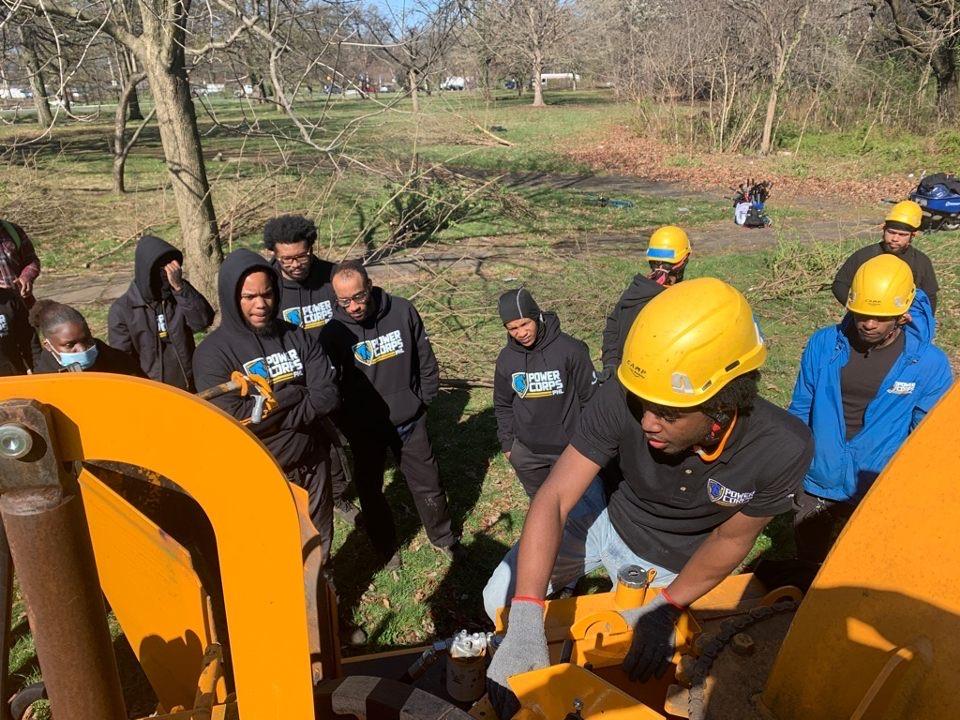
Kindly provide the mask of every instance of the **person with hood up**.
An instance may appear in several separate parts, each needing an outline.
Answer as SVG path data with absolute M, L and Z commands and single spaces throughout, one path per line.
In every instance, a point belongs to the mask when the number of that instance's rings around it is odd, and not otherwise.
M 333 538 L 333 515 L 327 464 L 329 453 L 316 429 L 317 421 L 335 410 L 339 401 L 334 370 L 320 343 L 301 329 L 279 318 L 279 276 L 275 269 L 259 255 L 247 249 L 237 249 L 228 256 L 221 267 L 218 280 L 218 293 L 222 322 L 198 346 L 193 358 L 198 390 L 202 391 L 229 381 L 232 373 L 238 371 L 246 375 L 259 375 L 269 381 L 278 406 L 259 423 L 250 423 L 246 426 L 265 444 L 291 482 L 308 491 L 310 516 L 324 545 L 324 561 L 328 561 Z M 250 420 L 255 405 L 254 398 L 230 394 L 213 399 L 213 403 L 240 421 Z
M 273 254 L 273 265 L 280 275 L 280 311 L 283 319 L 317 337 L 332 317 L 336 298 L 329 280 L 333 264 L 316 256 L 313 251 L 317 236 L 316 226 L 310 219 L 299 215 L 283 215 L 270 219 L 263 228 L 264 247 Z M 334 511 L 354 527 L 360 520 L 359 509 L 345 498 L 348 482 L 339 454 L 331 441 L 330 466 Z
M 108 316 L 108 340 L 110 345 L 130 354 L 148 378 L 191 392 L 195 390 L 192 360 L 195 347 L 193 334 L 209 327 L 214 318 L 214 310 L 202 294 L 182 277 L 182 252 L 160 238 L 147 235 L 140 238 L 135 253 L 134 278 L 127 291 L 112 304 Z
M 552 312 L 542 313 L 529 291 L 523 288 L 502 293 L 498 303 L 500 317 L 508 333 L 507 343 L 497 358 L 494 385 L 494 406 L 501 448 L 512 465 L 528 497 L 532 499 L 573 435 L 582 409 L 593 394 L 596 382 L 594 368 L 585 343 L 561 331 L 559 318 Z
M 794 523 L 798 560 L 812 571 L 819 567 L 833 543 L 836 523 L 844 523 L 898 448 L 953 382 L 948 357 L 933 344 L 936 326 L 931 305 L 924 291 L 915 287 L 911 266 L 893 254 L 881 254 L 861 264 L 851 283 L 846 304 L 847 312 L 839 324 L 821 329 L 811 337 L 803 353 L 789 412 L 811 427 L 816 451 L 797 500 L 798 509 Z
M 645 305 L 665 288 L 683 280 L 683 276 L 691 255 L 691 246 L 686 232 L 678 226 L 662 226 L 651 235 L 646 255 L 651 271 L 648 275 L 638 273 L 619 299 L 608 317 L 602 336 L 601 372 L 600 379 L 604 381 L 613 376 L 621 360 L 626 339 L 634 320 Z
M 439 392 L 439 368 L 420 315 L 410 302 L 373 285 L 361 261 L 345 261 L 335 268 L 331 280 L 338 301 L 333 320 L 324 328 L 323 337 L 340 370 L 343 401 L 338 423 L 350 442 L 354 459 L 354 476 L 367 531 L 374 546 L 388 568 L 398 568 L 401 564 L 393 517 L 383 492 L 386 453 L 391 451 L 410 490 L 430 542 L 451 559 L 460 552 L 459 537 L 454 533 L 447 501 L 427 431 L 426 410 Z
M 112 347 L 94 337 L 84 316 L 73 307 L 47 299 L 37 301 L 30 312 L 29 321 L 41 338 L 42 351 L 34 367 L 34 373 L 54 373 L 74 371 L 104 372 L 142 377 L 143 373 L 128 354 Z
M 30 326 L 26 304 L 17 289 L 0 287 L 0 376 L 23 375 L 33 368 L 35 362 L 39 359 L 40 349 L 36 334 Z

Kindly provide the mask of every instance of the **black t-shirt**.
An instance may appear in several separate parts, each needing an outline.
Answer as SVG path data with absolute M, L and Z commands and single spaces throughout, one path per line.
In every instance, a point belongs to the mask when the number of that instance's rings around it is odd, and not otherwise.
M 789 510 L 812 459 L 813 444 L 809 430 L 801 421 L 765 400 L 759 398 L 751 413 L 740 415 L 725 449 L 714 462 L 705 462 L 692 451 L 671 456 L 652 449 L 646 441 L 640 422 L 639 411 L 635 416 L 625 390 L 617 379 L 603 384 L 583 413 L 571 443 L 580 453 L 602 467 L 619 455 L 619 465 L 625 479 L 610 498 L 608 510 L 611 523 L 628 547 L 641 557 L 678 572 L 713 529 L 738 512 L 755 517 L 774 516 Z
M 875 397 L 880 386 L 903 351 L 905 339 L 903 331 L 889 346 L 868 350 L 863 350 L 855 328 L 851 322 L 845 333 L 851 345 L 850 355 L 847 364 L 841 369 L 841 393 L 847 440 L 851 440 L 862 429 L 867 406 Z

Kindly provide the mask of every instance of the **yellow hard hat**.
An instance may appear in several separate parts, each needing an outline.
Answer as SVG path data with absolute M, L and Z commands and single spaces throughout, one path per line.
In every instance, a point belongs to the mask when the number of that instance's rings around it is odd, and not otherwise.
M 850 311 L 863 315 L 886 317 L 900 316 L 908 312 L 916 293 L 916 289 L 911 268 L 907 263 L 894 255 L 885 253 L 872 258 L 861 265 L 855 274 L 851 284 L 846 305 Z
M 729 284 L 715 278 L 699 278 L 674 285 L 655 296 L 638 315 L 627 336 L 622 361 L 618 368 L 618 377 L 627 390 L 649 402 L 672 407 L 692 407 L 707 401 L 733 379 L 760 367 L 766 359 L 766 347 L 749 305 L 741 293 Z
M 674 264 L 682 262 L 691 252 L 691 248 L 688 236 L 682 228 L 672 225 L 668 225 L 657 229 L 651 236 L 646 253 L 646 260 L 654 262 L 666 262 Z
M 907 200 L 896 203 L 885 219 L 885 222 L 891 222 L 900 223 L 915 230 L 919 230 L 922 222 L 923 212 L 921 206 L 913 201 Z

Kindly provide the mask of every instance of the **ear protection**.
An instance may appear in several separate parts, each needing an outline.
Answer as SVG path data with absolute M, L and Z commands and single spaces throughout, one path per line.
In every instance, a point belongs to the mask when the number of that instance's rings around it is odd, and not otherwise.
M 731 415 L 726 412 L 721 410 L 714 415 L 709 415 L 713 422 L 709 431 L 703 441 L 706 445 L 719 441 L 722 432 L 724 428 L 731 420 Z

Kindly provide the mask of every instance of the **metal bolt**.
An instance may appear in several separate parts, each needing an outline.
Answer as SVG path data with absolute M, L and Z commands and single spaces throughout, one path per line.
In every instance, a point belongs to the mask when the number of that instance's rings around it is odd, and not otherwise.
M 574 698 L 573 705 L 575 711 L 579 716 L 584 706 L 584 704 L 582 700 L 578 698 Z
M 18 459 L 28 454 L 31 450 L 33 446 L 33 438 L 28 429 L 17 423 L 8 423 L 0 426 L 0 455 L 6 458 L 13 459 Z

